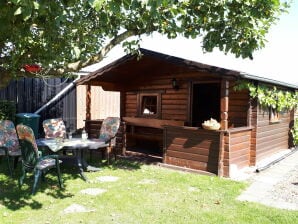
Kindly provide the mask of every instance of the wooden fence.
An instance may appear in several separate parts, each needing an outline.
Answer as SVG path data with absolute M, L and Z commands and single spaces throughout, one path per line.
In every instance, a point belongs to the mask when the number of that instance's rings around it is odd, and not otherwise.
M 12 82 L 4 89 L 0 89 L 0 100 L 8 100 L 16 102 L 16 113 L 33 113 L 48 102 L 50 100 L 63 89 L 73 81 L 72 79 L 60 78 L 45 79 L 29 78 L 22 78 Z M 67 129 L 77 130 L 76 129 L 77 118 L 76 113 L 76 89 L 77 88 L 73 87 L 52 104 L 48 106 L 42 111 L 38 114 L 42 117 L 40 117 L 40 122 L 39 135 L 42 136 L 43 134 L 41 124 L 43 120 L 49 118 L 62 117 L 66 124 Z
M 91 119 L 94 120 L 99 119 L 103 119 L 109 116 L 113 116 L 118 117 L 120 116 L 120 93 L 111 91 L 105 91 L 99 86 L 91 86 Z M 84 120 L 86 120 L 86 85 L 78 85 L 76 90 L 77 92 L 77 98 L 76 96 L 77 102 L 77 128 L 84 128 L 85 124 Z

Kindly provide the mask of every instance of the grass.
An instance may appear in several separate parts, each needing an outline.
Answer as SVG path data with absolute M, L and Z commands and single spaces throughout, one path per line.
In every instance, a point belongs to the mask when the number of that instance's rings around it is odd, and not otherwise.
M 69 167 L 62 167 L 64 185 L 64 189 L 59 189 L 55 172 L 46 175 L 46 182 L 41 182 L 36 195 L 30 195 L 31 190 L 32 178 L 27 178 L 25 183 L 21 189 L 18 188 L 17 181 L 19 170 L 16 171 L 14 178 L 8 177 L 5 161 L 2 159 L 0 169 L 0 223 L 4 224 L 35 223 L 51 224 L 62 223 L 123 223 L 127 224 L 140 223 L 184 223 L 241 223 L 296 223 L 298 216 L 298 212 L 277 209 L 268 207 L 255 203 L 237 201 L 236 197 L 244 190 L 247 184 L 243 182 L 237 182 L 222 178 L 179 172 L 155 166 L 142 165 L 136 162 L 119 161 L 109 166 L 103 166 L 102 171 L 86 174 L 90 182 L 84 182 L 77 173 L 76 169 Z M 90 212 L 64 213 L 65 209 L 74 204 L 79 204 L 90 210 Z M 106 189 L 105 193 L 94 196 L 83 194 L 79 191 L 89 188 L 95 188 Z M 101 182 L 96 179 L 101 176 L 112 176 L 120 178 L 114 182 Z

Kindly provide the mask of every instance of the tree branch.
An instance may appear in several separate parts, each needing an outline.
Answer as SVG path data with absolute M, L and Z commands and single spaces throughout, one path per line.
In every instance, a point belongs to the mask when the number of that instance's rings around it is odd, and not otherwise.
M 130 37 L 134 36 L 138 33 L 131 31 L 125 31 L 117 36 L 113 39 L 105 46 L 104 46 L 98 54 L 93 56 L 85 61 L 79 61 L 72 63 L 68 64 L 66 69 L 60 69 L 58 70 L 58 74 L 62 74 L 68 72 L 72 72 L 77 71 L 81 68 L 85 67 L 92 64 L 100 62 L 107 54 L 109 52 L 116 46 L 122 42 Z

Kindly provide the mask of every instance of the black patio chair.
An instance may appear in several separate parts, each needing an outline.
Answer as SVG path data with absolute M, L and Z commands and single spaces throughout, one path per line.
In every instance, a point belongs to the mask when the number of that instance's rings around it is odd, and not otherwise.
M 19 124 L 16 129 L 18 134 L 22 155 L 22 172 L 21 176 L 19 180 L 19 187 L 21 187 L 25 178 L 27 172 L 33 172 L 34 176 L 34 182 L 32 190 L 32 194 L 35 194 L 38 184 L 39 180 L 41 176 L 46 174 L 47 171 L 53 168 L 57 168 L 57 175 L 60 188 L 63 187 L 60 170 L 58 155 L 52 155 L 42 156 L 38 149 L 35 139 L 33 131 L 31 128 L 25 125 Z

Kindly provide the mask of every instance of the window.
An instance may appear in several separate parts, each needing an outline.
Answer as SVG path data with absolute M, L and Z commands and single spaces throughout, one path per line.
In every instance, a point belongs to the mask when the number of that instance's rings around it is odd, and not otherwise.
M 280 122 L 280 116 L 278 112 L 273 108 L 271 106 L 269 112 L 270 110 L 270 116 L 269 120 L 270 118 L 270 123 L 276 123 Z
M 150 117 L 159 118 L 160 116 L 160 94 L 158 93 L 139 93 L 138 98 L 139 98 L 138 103 L 138 115 L 142 117 Z
M 142 99 L 142 106 L 141 104 L 142 108 L 141 110 L 143 114 L 144 115 L 149 115 L 147 114 L 152 115 L 157 114 L 157 97 L 155 96 L 143 96 Z

